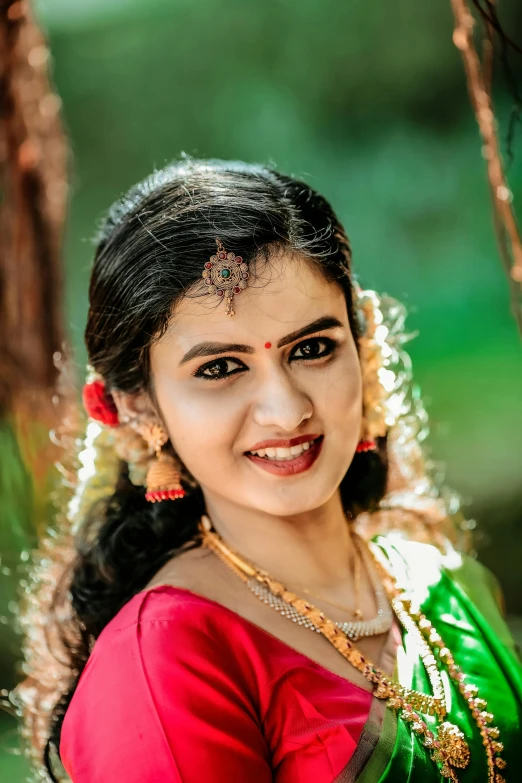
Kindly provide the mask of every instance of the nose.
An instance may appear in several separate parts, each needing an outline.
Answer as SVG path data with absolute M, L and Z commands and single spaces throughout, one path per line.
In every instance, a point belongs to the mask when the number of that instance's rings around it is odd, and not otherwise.
M 294 379 L 282 367 L 273 370 L 264 382 L 260 382 L 257 388 L 256 402 L 253 407 L 253 418 L 260 427 L 271 428 L 275 431 L 290 432 L 296 431 L 302 421 L 311 417 L 313 413 L 313 404 L 307 393 L 297 385 Z

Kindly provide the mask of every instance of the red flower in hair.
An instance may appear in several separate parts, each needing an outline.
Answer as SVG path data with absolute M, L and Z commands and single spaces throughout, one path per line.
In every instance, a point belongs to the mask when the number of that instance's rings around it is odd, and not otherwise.
M 113 427 L 118 426 L 119 422 L 118 414 L 116 406 L 112 397 L 106 390 L 105 383 L 101 380 L 96 380 L 85 384 L 82 391 L 82 399 L 85 409 L 90 417 L 108 426 Z

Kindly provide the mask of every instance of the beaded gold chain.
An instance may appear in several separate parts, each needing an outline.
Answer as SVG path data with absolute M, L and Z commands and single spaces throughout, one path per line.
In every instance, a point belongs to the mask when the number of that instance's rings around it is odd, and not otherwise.
M 391 602 L 393 610 L 406 631 L 410 623 L 417 627 L 419 631 L 438 655 L 438 659 L 446 666 L 449 676 L 455 683 L 460 693 L 464 699 L 479 730 L 486 753 L 488 772 L 488 783 L 506 783 L 505 779 L 499 770 L 504 770 L 508 764 L 500 755 L 504 749 L 504 745 L 499 739 L 500 732 L 496 726 L 489 725 L 494 721 L 494 715 L 487 710 L 487 702 L 478 696 L 478 687 L 465 681 L 466 676 L 458 665 L 446 644 L 429 619 L 417 608 L 413 608 L 411 600 L 407 597 L 406 592 L 398 587 L 392 576 L 374 554 L 374 560 L 383 580 L 384 586 Z
M 498 741 L 499 729 L 489 725 L 495 717 L 487 710 L 487 702 L 479 698 L 477 686 L 465 682 L 465 677 L 443 640 L 431 623 L 420 610 L 413 609 L 412 604 L 391 575 L 370 549 L 394 612 L 405 629 L 414 638 L 429 679 L 433 696 L 407 688 L 392 680 L 380 669 L 364 657 L 341 629 L 320 610 L 308 601 L 287 590 L 284 585 L 262 569 L 247 561 L 228 547 L 214 529 L 208 516 L 202 515 L 199 527 L 202 545 L 212 551 L 244 582 L 255 579 L 284 601 L 310 622 L 338 651 L 352 665 L 374 686 L 373 694 L 376 698 L 385 699 L 389 708 L 394 709 L 402 720 L 410 724 L 412 730 L 427 749 L 431 758 L 437 765 L 442 776 L 454 783 L 459 783 L 454 768 L 466 768 L 470 760 L 470 752 L 463 733 L 459 728 L 448 721 L 441 722 L 447 713 L 444 691 L 438 663 L 443 664 L 464 698 L 479 729 L 486 752 L 488 768 L 488 783 L 506 783 L 499 771 L 505 769 L 506 763 L 500 756 L 504 746 Z M 430 729 L 419 713 L 435 716 L 437 735 Z

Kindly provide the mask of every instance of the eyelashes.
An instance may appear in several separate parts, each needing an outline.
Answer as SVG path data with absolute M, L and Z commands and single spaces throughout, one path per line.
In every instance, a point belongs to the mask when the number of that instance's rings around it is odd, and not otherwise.
M 289 361 L 299 361 L 312 362 L 320 360 L 332 355 L 335 351 L 339 344 L 338 341 L 328 337 L 317 337 L 306 339 L 295 346 L 289 358 Z M 195 377 L 202 378 L 206 380 L 215 381 L 222 380 L 236 374 L 241 373 L 248 369 L 242 361 L 233 357 L 221 357 L 204 364 L 191 374 Z M 227 371 L 229 364 L 242 365 L 233 370 Z M 322 352 L 318 350 L 320 343 L 326 346 Z M 295 355 L 299 350 L 302 355 Z

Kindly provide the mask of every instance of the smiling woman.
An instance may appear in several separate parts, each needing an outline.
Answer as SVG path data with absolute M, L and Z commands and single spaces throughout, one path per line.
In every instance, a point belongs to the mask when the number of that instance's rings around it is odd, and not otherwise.
M 85 334 L 92 374 L 83 393 L 88 413 L 103 424 L 95 437 L 106 462 L 90 456 L 91 472 L 70 507 L 73 537 L 38 570 L 34 595 L 27 611 L 26 679 L 17 690 L 38 765 L 57 781 L 55 752 L 74 783 L 241 781 L 291 783 L 347 781 L 437 783 L 442 779 L 502 783 L 504 766 L 516 770 L 522 709 L 522 673 L 497 603 L 496 582 L 482 566 L 456 551 L 445 534 L 448 514 L 424 467 L 415 417 L 407 407 L 406 374 L 392 372 L 402 312 L 397 302 L 387 309 L 374 292 L 362 292 L 352 274 L 349 242 L 331 206 L 305 183 L 264 167 L 238 163 L 186 160 L 153 174 L 112 207 L 100 234 L 90 282 L 90 310 Z M 401 528 L 438 544 L 407 540 L 392 530 Z M 380 533 L 369 542 L 359 532 L 372 529 Z
M 163 335 L 151 346 L 150 359 L 154 404 L 161 413 L 177 457 L 205 490 L 205 505 L 215 518 L 222 517 L 224 524 L 263 531 L 265 516 L 286 517 L 320 508 L 331 518 L 342 512 L 335 492 L 351 463 L 362 429 L 362 381 L 357 349 L 350 327 L 344 291 L 313 271 L 310 260 L 282 251 L 256 267 L 256 284 L 243 291 L 234 318 L 228 318 L 222 307 L 209 306 L 208 299 L 187 295 L 174 306 L 170 323 Z M 128 395 L 116 389 L 113 395 L 123 415 L 154 415 L 151 394 Z M 271 448 L 288 448 L 288 439 L 304 436 L 315 444 L 302 456 L 287 461 L 288 454 L 269 453 Z M 251 455 L 271 435 L 268 454 Z M 207 343 L 208 334 L 219 337 L 219 342 Z M 274 347 L 267 351 L 263 346 L 268 337 Z M 203 356 L 214 356 L 214 360 L 202 362 Z M 283 484 L 274 477 L 289 476 Z M 251 513 L 249 526 L 244 521 Z

